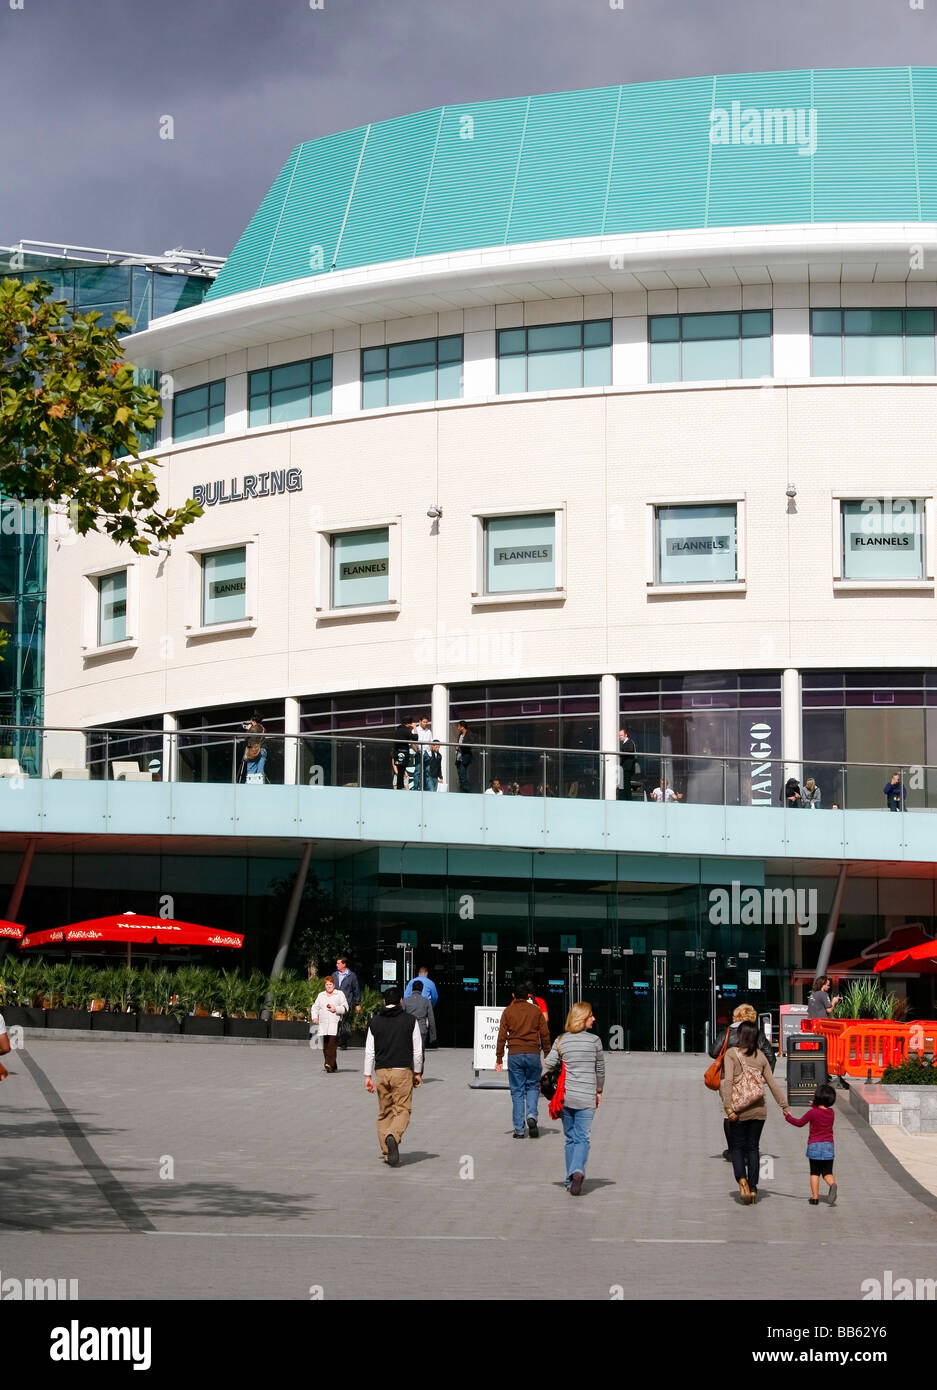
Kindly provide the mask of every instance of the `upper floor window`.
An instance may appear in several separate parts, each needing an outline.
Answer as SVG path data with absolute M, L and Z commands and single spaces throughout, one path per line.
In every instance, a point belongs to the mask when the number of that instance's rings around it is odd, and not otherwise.
M 516 393 L 605 386 L 611 384 L 611 320 L 595 320 L 537 327 L 501 330 L 498 334 L 498 393 Z
M 656 510 L 657 530 L 657 584 L 734 583 L 738 578 L 737 503 L 719 504 L 659 506 Z
M 332 609 L 388 603 L 390 563 L 389 528 L 385 526 L 359 531 L 348 531 L 336 534 L 331 539 L 332 567 L 331 600 Z
M 935 375 L 935 310 L 931 308 L 888 309 L 817 309 L 811 311 L 812 376 L 870 376 Z
M 249 426 L 254 427 L 331 414 L 332 357 L 328 355 L 249 373 Z
M 242 545 L 231 549 L 208 552 L 201 556 L 202 584 L 201 626 L 241 621 L 246 617 L 247 583 L 247 570 L 246 547 Z
M 924 501 L 917 498 L 895 498 L 882 496 L 841 502 L 842 534 L 842 577 L 846 580 L 920 580 L 924 578 Z
M 771 311 L 753 311 L 683 314 L 655 316 L 649 319 L 650 361 L 650 378 L 651 382 L 726 380 L 770 376 L 772 368 L 771 343 L 772 321 Z
M 366 349 L 362 351 L 362 409 L 421 403 L 436 400 L 460 399 L 462 392 L 463 339 L 461 334 Z
M 494 594 L 554 590 L 557 586 L 556 545 L 556 513 L 552 512 L 488 518 L 485 522 L 485 551 L 484 594 Z
M 223 433 L 225 408 L 225 383 L 223 379 L 205 385 L 176 393 L 173 402 L 173 442 L 180 442 Z
M 128 610 L 128 570 L 120 570 L 101 576 L 97 583 L 98 596 L 97 613 L 97 645 L 102 646 L 125 641 L 128 634 L 127 616 Z

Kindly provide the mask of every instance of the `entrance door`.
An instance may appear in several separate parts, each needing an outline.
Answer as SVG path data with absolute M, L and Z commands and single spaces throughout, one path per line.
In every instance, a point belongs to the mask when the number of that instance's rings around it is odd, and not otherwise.
M 672 1048 L 689 1052 L 702 1052 L 706 1050 L 714 1034 L 717 998 L 717 956 L 715 952 L 698 950 L 673 951 L 670 963 L 672 978 L 671 1000 Z
M 667 954 L 665 949 L 651 951 L 652 980 L 651 985 L 653 1037 L 652 1050 L 657 1051 L 668 1051 L 668 1018 L 669 1010 Z
M 573 1003 L 583 1000 L 582 970 L 582 947 L 568 948 L 567 959 L 567 1014 Z

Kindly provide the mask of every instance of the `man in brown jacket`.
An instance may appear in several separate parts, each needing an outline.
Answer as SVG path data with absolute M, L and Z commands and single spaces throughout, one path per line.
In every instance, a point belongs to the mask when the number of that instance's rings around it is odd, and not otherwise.
M 513 1110 L 513 1137 L 525 1137 L 524 1118 L 530 1137 L 538 1137 L 538 1108 L 540 1096 L 541 1055 L 550 1051 L 550 1039 L 546 1019 L 537 1007 L 527 999 L 526 985 L 518 982 L 513 989 L 513 999 L 502 1014 L 496 1050 L 496 1071 L 502 1071 L 505 1043 L 509 1041 L 508 1071 Z

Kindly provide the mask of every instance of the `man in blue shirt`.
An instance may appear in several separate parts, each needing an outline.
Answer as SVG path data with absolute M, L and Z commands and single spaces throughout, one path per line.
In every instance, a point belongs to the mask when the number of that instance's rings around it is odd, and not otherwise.
M 422 993 L 424 999 L 428 999 L 434 1009 L 438 1002 L 438 989 L 428 976 L 428 968 L 424 966 L 419 968 L 417 979 L 421 980 L 423 986 Z M 412 996 L 414 980 L 410 980 L 407 984 L 404 993 L 404 999 Z

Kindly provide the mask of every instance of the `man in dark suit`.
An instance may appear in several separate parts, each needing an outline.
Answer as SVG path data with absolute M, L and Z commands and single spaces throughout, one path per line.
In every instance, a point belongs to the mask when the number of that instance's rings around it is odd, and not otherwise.
M 336 969 L 332 977 L 335 982 L 336 988 L 342 991 L 349 1007 L 349 1016 L 352 1011 L 359 1014 L 361 1007 L 361 991 L 357 976 L 349 970 L 347 958 L 343 956 L 336 959 Z M 347 1031 L 351 1020 L 347 1015 L 340 1021 L 339 1044 L 343 1050 L 347 1049 Z
M 473 760 L 473 752 L 468 727 L 464 721 L 459 721 L 457 728 L 458 738 L 455 759 L 460 792 L 469 792 L 468 776 L 470 767 Z
M 636 747 L 634 742 L 628 735 L 627 729 L 621 728 L 619 734 L 620 749 L 619 760 L 619 785 L 617 793 L 617 799 L 632 800 L 632 780 L 636 764 Z

